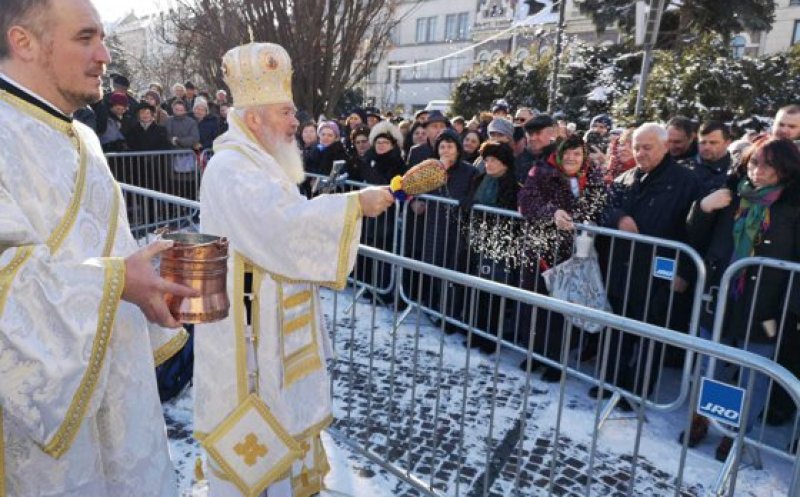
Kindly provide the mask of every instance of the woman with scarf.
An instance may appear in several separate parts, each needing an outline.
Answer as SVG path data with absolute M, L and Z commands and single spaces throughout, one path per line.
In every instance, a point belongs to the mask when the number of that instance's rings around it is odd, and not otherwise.
M 578 135 L 572 135 L 561 142 L 547 160 L 532 167 L 518 196 L 519 211 L 528 222 L 526 244 L 530 251 L 530 260 L 537 264 L 541 272 L 571 257 L 574 237 L 574 223 L 597 223 L 605 205 L 606 191 L 601 168 L 591 162 L 585 142 Z M 555 313 L 538 312 L 537 317 L 539 324 L 538 329 L 545 329 L 549 332 L 535 334 L 534 351 L 539 352 L 556 361 L 560 360 L 564 327 L 563 316 Z M 560 370 L 546 366 L 541 380 L 550 382 L 559 381 Z M 533 282 L 535 291 L 546 294 L 546 288 L 542 279 L 539 275 Z M 520 367 L 527 370 L 527 363 L 523 362 Z
M 515 287 L 518 282 L 518 272 L 509 263 L 514 240 L 518 235 L 518 222 L 507 217 L 474 210 L 469 213 L 469 223 L 466 228 L 472 253 L 470 257 L 471 274 Z M 471 205 L 482 205 L 516 212 L 519 187 L 515 174 L 513 149 L 508 144 L 495 141 L 486 141 L 479 149 L 479 155 L 485 167 L 472 181 Z M 514 315 L 515 305 L 505 305 L 502 332 L 498 332 L 499 313 L 501 309 L 501 299 L 495 296 L 479 293 L 475 305 L 475 327 L 501 338 L 513 337 Z M 496 350 L 496 342 L 474 335 L 471 344 L 488 353 Z M 467 137 L 478 134 L 469 131 Z
M 460 138 L 452 129 L 447 129 L 439 135 L 434 144 L 434 157 L 443 163 L 447 171 L 447 181 L 445 185 L 431 192 L 430 195 L 458 201 L 458 205 L 437 201 L 413 200 L 409 206 L 413 214 L 406 220 L 411 223 L 407 243 L 421 248 L 421 259 L 425 262 L 441 267 L 462 272 L 467 271 L 467 250 L 462 227 L 463 223 L 461 204 L 468 201 L 473 179 L 478 173 L 477 169 L 470 164 L 462 160 L 463 152 Z M 461 319 L 460 305 L 463 289 L 450 286 L 447 293 L 447 303 L 443 308 L 441 299 L 443 290 L 439 279 L 431 281 L 423 277 L 423 293 L 421 303 L 425 306 L 438 311 L 444 310 L 447 315 Z M 416 292 L 418 287 L 413 283 L 409 288 Z
M 783 139 L 763 137 L 747 149 L 737 170 L 729 177 L 725 188 L 713 192 L 694 204 L 688 218 L 688 231 L 692 245 L 703 255 L 708 275 L 708 289 L 718 287 L 724 271 L 734 262 L 747 257 L 763 257 L 800 262 L 800 152 L 793 142 Z M 787 333 L 796 333 L 794 322 L 800 310 L 800 293 L 797 282 L 789 289 L 789 272 L 768 268 L 749 267 L 743 270 L 732 280 L 722 328 L 724 342 L 774 360 L 776 349 Z M 769 389 L 769 379 L 757 373 L 751 395 L 746 431 L 750 432 L 764 409 Z M 688 444 L 693 447 L 706 436 L 708 422 L 697 415 L 693 421 Z M 708 309 L 716 309 L 716 304 L 702 307 L 700 335 L 710 339 L 715 317 Z M 726 437 L 719 444 L 716 454 L 718 459 L 725 460 L 733 442 Z M 748 387 L 750 370 L 744 368 L 740 375 L 740 385 Z M 784 306 L 787 301 L 789 317 L 784 315 Z M 715 300 L 719 294 L 711 292 Z

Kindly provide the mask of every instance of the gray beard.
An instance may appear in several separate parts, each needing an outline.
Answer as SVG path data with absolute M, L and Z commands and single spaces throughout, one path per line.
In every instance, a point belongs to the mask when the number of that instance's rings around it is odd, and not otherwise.
M 294 142 L 280 142 L 276 144 L 272 143 L 265 147 L 268 153 L 274 158 L 281 168 L 295 184 L 301 184 L 305 179 L 305 174 L 303 166 L 302 157 Z

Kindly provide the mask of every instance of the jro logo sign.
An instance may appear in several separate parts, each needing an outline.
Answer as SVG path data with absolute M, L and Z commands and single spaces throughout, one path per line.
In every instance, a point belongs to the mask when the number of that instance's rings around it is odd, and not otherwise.
M 732 409 L 728 409 L 721 405 L 715 404 L 713 402 L 709 402 L 699 408 L 699 410 L 705 413 L 709 413 L 713 415 L 721 416 L 732 422 L 738 420 L 740 413 Z
M 740 418 L 743 408 L 743 404 L 746 390 L 707 378 L 702 378 L 700 396 L 696 411 L 699 414 L 716 420 L 723 423 L 736 427 L 740 427 Z

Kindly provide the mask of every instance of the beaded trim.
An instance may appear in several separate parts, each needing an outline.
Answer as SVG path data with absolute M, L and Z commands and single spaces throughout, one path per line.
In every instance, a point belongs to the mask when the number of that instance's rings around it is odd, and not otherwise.
M 65 418 L 52 440 L 43 448 L 44 452 L 57 459 L 67 451 L 74 440 L 81 426 L 92 395 L 102 370 L 107 350 L 114 325 L 117 309 L 124 286 L 125 276 L 125 269 L 124 258 L 107 258 L 102 261 L 105 267 L 105 278 L 104 289 L 98 313 L 98 323 L 88 368 L 67 411 Z
M 166 343 L 157 349 L 154 354 L 154 361 L 156 368 L 172 357 L 183 348 L 188 340 L 189 336 L 188 332 L 184 329 L 182 329 Z
M 12 283 L 18 271 L 31 255 L 34 247 L 30 246 L 19 247 L 16 254 L 9 264 L 0 269 L 0 316 L 2 316 L 7 297 Z

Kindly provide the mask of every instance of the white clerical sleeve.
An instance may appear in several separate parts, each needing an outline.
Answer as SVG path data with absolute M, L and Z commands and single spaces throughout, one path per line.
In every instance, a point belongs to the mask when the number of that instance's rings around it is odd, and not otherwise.
M 68 450 L 85 417 L 94 415 L 105 383 L 110 359 L 106 355 L 117 308 L 124 284 L 124 261 L 120 258 L 87 258 L 83 260 L 72 250 L 64 249 L 54 254 L 39 237 L 9 193 L 0 184 L 0 405 L 6 414 L 51 456 L 58 458 Z
M 204 179 L 204 192 L 201 196 L 201 216 L 209 215 L 218 223 L 225 222 L 225 231 L 233 246 L 246 257 L 267 271 L 290 280 L 307 281 L 342 289 L 354 264 L 359 242 L 362 214 L 357 194 L 324 195 L 308 200 L 298 193 L 296 187 L 274 178 L 255 167 L 227 167 L 230 161 L 226 161 L 209 168 Z

